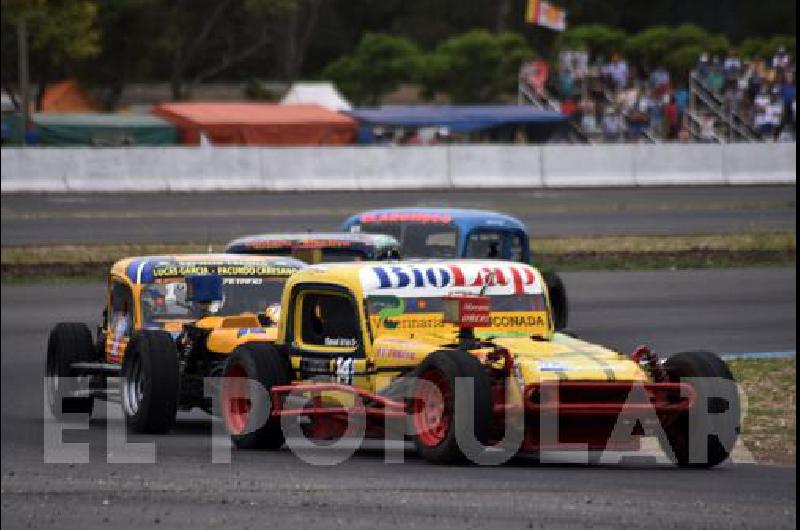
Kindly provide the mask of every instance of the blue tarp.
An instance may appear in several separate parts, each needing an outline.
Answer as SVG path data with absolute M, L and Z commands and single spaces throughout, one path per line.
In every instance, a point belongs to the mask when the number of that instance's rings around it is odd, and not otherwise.
M 476 106 L 469 105 L 465 106 L 386 106 L 375 108 L 359 108 L 348 113 L 364 125 L 413 128 L 424 127 L 447 127 L 454 132 L 467 133 L 509 124 L 554 124 L 566 122 L 567 118 L 559 112 L 538 110 L 525 105 L 496 105 Z

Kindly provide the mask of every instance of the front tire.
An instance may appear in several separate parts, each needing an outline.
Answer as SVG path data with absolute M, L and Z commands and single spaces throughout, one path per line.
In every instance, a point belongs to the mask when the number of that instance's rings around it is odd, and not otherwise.
M 693 409 L 683 414 L 664 427 L 665 438 L 660 439 L 663 448 L 676 464 L 682 467 L 707 468 L 716 466 L 727 459 L 738 437 L 741 416 L 739 398 L 736 389 L 727 386 L 727 381 L 734 382 L 734 378 L 724 361 L 714 353 L 702 351 L 677 353 L 665 360 L 664 367 L 671 382 L 681 382 L 682 379 L 691 378 L 684 381 L 692 384 L 697 396 Z M 706 443 L 706 459 L 693 458 L 691 448 Z M 690 419 L 693 413 L 698 420 L 690 427 Z
M 177 348 L 169 333 L 159 330 L 145 330 L 137 333 L 131 339 L 124 358 L 121 376 L 121 399 L 127 425 L 135 433 L 161 434 L 170 430 L 175 422 L 179 398 L 179 365 Z
M 95 348 L 90 331 L 86 325 L 81 323 L 59 323 L 52 329 L 48 341 L 46 364 L 46 385 L 49 409 L 56 419 L 62 419 L 64 414 L 82 414 L 90 416 L 93 408 L 93 397 L 89 395 L 75 396 L 82 392 L 88 394 L 89 388 L 81 388 L 74 379 L 79 375 L 72 368 L 72 363 L 91 361 L 95 353 Z
M 556 330 L 562 330 L 566 328 L 568 324 L 569 309 L 566 289 L 560 276 L 554 272 L 543 273 L 543 278 L 548 290 L 552 313 L 553 314 L 554 326 Z
M 458 439 L 465 439 L 470 436 L 483 444 L 487 443 L 491 431 L 492 413 L 491 391 L 488 375 L 478 359 L 463 350 L 442 350 L 430 354 L 420 365 L 418 371 L 418 380 L 414 387 L 412 407 L 412 420 L 414 428 L 414 442 L 418 453 L 428 461 L 441 464 L 464 461 L 466 458 L 458 443 Z M 472 408 L 473 412 L 473 433 L 464 431 L 467 427 L 456 421 L 458 410 L 462 407 L 470 407 L 465 396 L 455 396 L 456 378 L 467 378 L 473 380 L 474 388 Z M 419 383 L 426 380 L 429 384 Z
M 279 449 L 285 441 L 279 417 L 271 417 L 271 406 L 268 393 L 273 386 L 289 385 L 291 381 L 291 368 L 287 359 L 269 344 L 255 343 L 248 343 L 238 346 L 224 364 L 222 377 L 220 411 L 227 430 L 235 446 L 241 449 Z M 251 382 L 258 383 L 267 394 L 266 396 L 252 388 Z

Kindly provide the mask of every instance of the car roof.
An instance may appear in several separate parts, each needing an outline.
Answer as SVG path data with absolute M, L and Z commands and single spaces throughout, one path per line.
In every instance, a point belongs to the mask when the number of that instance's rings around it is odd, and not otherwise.
M 363 222 L 365 218 L 372 218 L 379 222 L 379 220 L 392 221 L 412 221 L 454 224 L 463 229 L 484 226 L 489 227 L 525 230 L 525 225 L 517 218 L 497 212 L 477 209 L 447 208 L 430 207 L 400 207 L 394 208 L 376 209 L 362 212 L 352 216 L 344 223 L 343 227 L 349 227 L 355 224 Z
M 188 254 L 129 257 L 115 262 L 111 268 L 111 274 L 128 279 L 131 283 L 138 284 L 151 283 L 161 271 L 163 277 L 179 277 L 191 274 L 218 272 L 220 267 L 229 267 L 235 270 L 225 270 L 224 276 L 274 276 L 285 277 L 307 266 L 303 261 L 288 257 L 236 254 L 210 253 L 208 254 Z
M 266 244 L 275 248 L 294 247 L 302 247 L 306 244 L 315 248 L 330 246 L 399 247 L 398 241 L 392 236 L 377 234 L 346 232 L 305 232 L 303 233 L 270 233 L 250 235 L 237 238 L 228 243 L 227 248 L 242 246 L 258 245 L 262 247 Z

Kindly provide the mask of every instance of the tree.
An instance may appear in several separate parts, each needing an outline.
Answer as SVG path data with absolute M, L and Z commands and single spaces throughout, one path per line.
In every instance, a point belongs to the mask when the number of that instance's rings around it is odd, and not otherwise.
M 327 66 L 323 72 L 323 76 L 333 80 L 346 95 L 357 103 L 373 105 L 379 104 L 382 96 L 396 89 L 401 82 L 413 81 L 419 77 L 420 61 L 420 49 L 408 40 L 401 37 L 382 34 L 366 34 L 352 55 L 341 57 Z
M 284 17 L 297 8 L 297 0 L 175 0 L 161 0 L 162 30 L 161 46 L 171 59 L 170 80 L 173 99 L 183 99 L 190 95 L 193 86 L 219 75 L 247 60 L 262 50 L 271 42 L 270 23 L 275 17 Z
M 608 58 L 614 53 L 623 49 L 627 36 L 625 32 L 619 29 L 601 25 L 594 24 L 570 28 L 559 36 L 556 40 L 555 51 L 572 50 L 583 50 L 589 53 L 589 56 L 594 58 L 601 57 Z
M 425 60 L 424 74 L 422 79 L 426 95 L 430 97 L 438 92 L 446 93 L 454 103 L 467 103 L 491 102 L 515 89 L 519 70 L 522 62 L 532 57 L 533 53 L 520 35 L 512 33 L 491 34 L 485 30 L 474 30 L 467 33 L 445 40 Z
M 3 60 L 3 87 L 13 86 L 12 76 L 16 74 L 16 68 L 8 68 L 9 65 L 17 66 L 16 55 L 17 51 L 16 42 L 10 47 L 5 44 L 11 42 L 11 34 L 16 35 L 16 25 L 18 20 L 23 17 L 26 21 L 30 37 L 29 58 L 31 75 L 38 85 L 35 101 L 37 109 L 41 109 L 42 101 L 47 84 L 56 79 L 72 74 L 79 63 L 95 56 L 100 52 L 100 30 L 97 25 L 97 7 L 96 2 L 85 0 L 67 2 L 54 0 L 2 0 Z
M 663 64 L 665 56 L 671 55 L 675 61 L 679 57 L 686 57 L 688 52 L 677 53 L 683 48 L 687 48 L 718 55 L 723 55 L 730 49 L 731 45 L 727 38 L 721 35 L 710 34 L 701 28 L 693 25 L 684 25 L 674 28 L 659 26 L 647 29 L 629 38 L 625 46 L 625 55 L 632 64 L 642 69 L 647 70 Z M 697 56 L 692 63 L 696 62 Z
M 751 38 L 744 40 L 740 47 L 740 53 L 745 57 L 749 57 L 753 58 L 758 57 L 766 59 L 772 58 L 777 50 L 783 46 L 792 57 L 796 57 L 796 37 L 792 35 L 778 35 L 771 38 Z

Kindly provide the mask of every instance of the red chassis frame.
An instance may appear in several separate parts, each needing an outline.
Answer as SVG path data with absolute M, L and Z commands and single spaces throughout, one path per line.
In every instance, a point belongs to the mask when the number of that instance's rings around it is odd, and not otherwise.
M 635 451 L 639 449 L 639 435 L 647 434 L 653 426 L 647 421 L 656 418 L 662 429 L 695 404 L 696 394 L 691 384 L 669 382 L 562 381 L 550 383 L 526 385 L 522 391 L 525 429 L 521 452 L 572 449 Z M 326 382 L 297 382 L 270 388 L 271 416 L 305 416 L 313 419 L 305 428 L 306 435 L 313 439 L 327 440 L 336 439 L 353 432 L 352 418 L 363 419 L 365 436 L 382 440 L 390 433 L 407 437 L 405 420 L 411 413 L 406 402 L 392 399 L 367 390 L 343 384 Z M 497 354 L 505 359 L 505 367 L 500 370 L 489 367 L 494 415 L 491 444 L 501 439 L 505 430 L 506 411 L 519 411 L 520 404 L 506 404 L 506 381 L 514 382 L 513 358 L 506 351 L 498 349 Z M 360 398 L 353 407 L 325 405 L 319 394 L 332 391 L 353 394 Z M 540 424 L 543 415 L 557 416 L 558 439 L 543 441 L 540 436 Z M 285 398 L 290 395 L 310 394 L 303 407 L 287 408 Z M 619 421 L 629 422 L 630 427 L 620 440 L 612 440 L 611 435 Z M 632 356 L 635 361 L 645 358 L 650 352 L 639 349 Z

